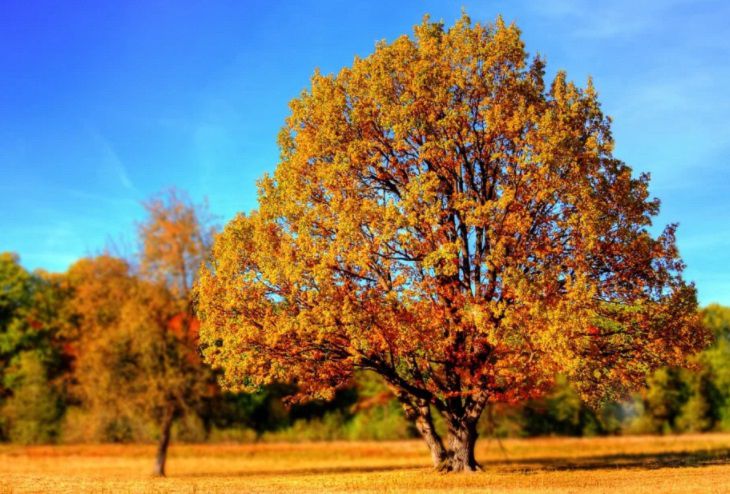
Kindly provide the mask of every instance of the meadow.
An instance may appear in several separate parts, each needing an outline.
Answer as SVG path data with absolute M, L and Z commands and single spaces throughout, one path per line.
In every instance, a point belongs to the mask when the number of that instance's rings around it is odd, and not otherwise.
M 431 471 L 425 446 L 420 441 L 280 443 L 205 445 L 172 445 L 170 453 L 167 478 L 155 478 L 150 475 L 154 450 L 153 445 L 101 445 L 29 446 L 5 445 L 0 448 L 0 493 L 61 492 L 125 493 L 322 492 L 493 492 L 531 493 L 535 492 L 692 493 L 730 492 L 730 434 L 704 434 L 700 435 L 587 438 L 544 438 L 536 439 L 482 440 L 477 447 L 477 457 L 486 471 L 472 474 L 441 474 Z

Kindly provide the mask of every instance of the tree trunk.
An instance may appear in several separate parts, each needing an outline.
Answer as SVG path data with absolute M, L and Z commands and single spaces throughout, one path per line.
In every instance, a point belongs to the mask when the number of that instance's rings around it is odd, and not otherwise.
M 469 472 L 480 471 L 481 468 L 475 459 L 474 451 L 477 438 L 476 425 L 476 421 L 463 419 L 449 421 L 448 453 L 448 457 L 447 461 L 443 463 L 440 469 L 441 471 L 458 472 Z
M 447 459 L 448 455 L 441 438 L 435 430 L 429 405 L 424 401 L 415 401 L 403 393 L 396 393 L 396 396 L 403 406 L 406 418 L 414 423 L 415 427 L 426 443 L 431 454 L 433 464 L 435 468 L 439 468 L 443 463 Z
M 406 418 L 413 422 L 429 448 L 435 469 L 441 472 L 467 472 L 482 471 L 481 467 L 476 461 L 474 451 L 477 438 L 477 422 L 487 402 L 488 395 L 484 393 L 475 396 L 466 407 L 459 407 L 458 413 L 447 410 L 441 412 L 448 425 L 448 440 L 447 448 L 434 427 L 429 402 L 422 398 L 413 396 L 402 389 L 398 388 L 397 384 L 390 382 L 391 387 L 399 402 L 403 405 Z
M 159 439 L 153 475 L 158 476 L 165 476 L 165 470 L 167 453 L 170 440 L 171 430 L 174 414 L 171 408 L 166 411 L 162 422 L 160 439 Z
M 419 407 L 418 414 L 415 419 L 415 427 L 424 439 L 431 453 L 432 461 L 435 468 L 439 468 L 448 456 L 440 436 L 437 433 L 433 424 L 430 409 L 427 405 Z

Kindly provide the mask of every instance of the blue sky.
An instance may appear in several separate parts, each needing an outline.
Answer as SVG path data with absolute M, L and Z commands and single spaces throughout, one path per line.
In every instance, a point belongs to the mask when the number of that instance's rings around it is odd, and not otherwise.
M 187 190 L 197 200 L 208 197 L 211 209 L 224 223 L 236 213 L 256 207 L 256 180 L 277 163 L 276 135 L 287 113 L 287 102 L 305 88 L 315 67 L 330 73 L 371 52 L 376 41 L 408 33 L 425 13 L 452 24 L 464 7 L 475 21 L 492 21 L 498 13 L 521 26 L 529 52 L 545 55 L 550 74 L 565 68 L 570 78 L 581 83 L 592 74 L 606 113 L 613 117 L 617 156 L 638 170 L 652 172 L 652 191 L 664 204 L 658 223 L 679 222 L 678 243 L 687 265 L 686 276 L 697 283 L 701 303 L 730 303 L 730 195 L 727 190 L 730 167 L 730 1 L 714 1 L 470 1 L 208 2 L 176 1 L 56 2 L 5 0 L 0 17 L 0 250 L 17 251 L 26 267 L 62 271 L 77 258 L 100 251 L 110 239 L 131 238 L 135 223 L 144 217 L 139 201 L 171 185 Z

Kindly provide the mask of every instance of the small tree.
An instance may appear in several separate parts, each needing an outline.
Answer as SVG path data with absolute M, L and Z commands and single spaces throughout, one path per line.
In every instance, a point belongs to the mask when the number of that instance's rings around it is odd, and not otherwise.
M 196 281 L 199 270 L 210 250 L 214 229 L 206 204 L 195 205 L 187 195 L 172 189 L 143 203 L 149 218 L 138 227 L 141 246 L 140 267 L 143 277 L 161 287 L 168 293 L 175 309 L 175 315 L 147 345 L 152 351 L 146 361 L 147 374 L 157 383 L 149 388 L 156 398 L 150 401 L 160 421 L 161 428 L 154 474 L 164 476 L 167 451 L 173 420 L 198 400 L 206 390 L 210 375 L 207 368 L 201 366 L 198 357 L 198 322 L 194 315 L 191 289 Z M 155 319 L 155 312 L 147 313 L 134 323 L 144 325 Z
M 195 408 L 201 399 L 213 389 L 210 370 L 198 359 L 198 322 L 193 316 L 190 290 L 210 242 L 212 230 L 207 224 L 204 207 L 195 205 L 183 194 L 173 190 L 144 203 L 149 217 L 139 227 L 140 252 L 138 273 L 127 262 L 107 256 L 79 261 L 69 272 L 69 281 L 73 288 L 72 311 L 80 329 L 78 377 L 82 399 L 93 414 L 105 421 L 123 421 L 132 416 L 149 418 L 159 426 L 158 448 L 153 474 L 164 475 L 167 453 L 174 420 Z
M 211 265 L 203 269 L 199 288 L 201 335 L 206 360 L 225 371 L 225 382 L 232 388 L 252 389 L 274 381 L 293 381 L 298 385 L 295 399 L 330 396 L 360 368 L 378 373 L 391 388 L 429 446 L 435 466 L 450 471 L 477 470 L 474 454 L 477 421 L 488 402 L 515 402 L 542 394 L 562 371 L 585 398 L 593 400 L 622 393 L 642 382 L 646 372 L 668 362 L 678 362 L 704 343 L 706 335 L 696 322 L 695 289 L 683 281 L 672 225 L 656 238 L 648 230 L 660 204 L 648 196 L 648 176 L 633 177 L 629 166 L 613 157 L 609 118 L 603 116 L 592 84 L 581 90 L 560 71 L 547 89 L 542 59 L 527 57 L 518 29 L 498 20 L 494 26 L 472 25 L 466 15 L 450 29 L 427 20 L 415 28 L 415 36 L 378 44 L 373 54 L 330 77 L 315 73 L 310 88 L 291 103 L 291 113 L 280 135 L 281 160 L 273 176 L 260 181 L 259 210 L 233 219 L 216 241 Z M 445 443 L 433 428 L 432 408 L 443 416 L 449 433 Z

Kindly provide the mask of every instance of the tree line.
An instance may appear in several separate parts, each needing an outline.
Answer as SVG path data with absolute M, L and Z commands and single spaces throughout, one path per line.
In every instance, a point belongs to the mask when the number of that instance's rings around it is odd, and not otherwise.
M 139 228 L 140 255 L 127 260 L 107 253 L 79 260 L 64 273 L 30 272 L 21 266 L 19 255 L 0 253 L 0 439 L 20 443 L 159 441 L 162 460 L 175 422 L 175 436 L 182 441 L 219 441 L 363 439 L 403 439 L 418 435 L 387 386 L 371 374 L 358 373 L 330 399 L 292 405 L 285 398 L 296 390 L 292 383 L 276 382 L 251 393 L 222 391 L 215 372 L 200 360 L 198 332 L 200 323 L 190 310 L 197 263 L 205 260 L 214 233 L 205 207 L 193 204 L 184 193 L 170 191 L 146 203 L 148 218 Z M 582 435 L 730 430 L 730 308 L 712 305 L 699 312 L 714 336 L 712 345 L 695 357 L 690 368 L 662 367 L 647 378 L 645 388 L 628 399 L 590 406 L 566 380 L 561 378 L 545 396 L 519 404 L 492 404 L 478 424 L 479 431 L 490 436 Z M 154 470 L 163 474 L 165 465 L 158 463 Z M 445 434 L 445 424 L 438 422 L 435 427 Z

